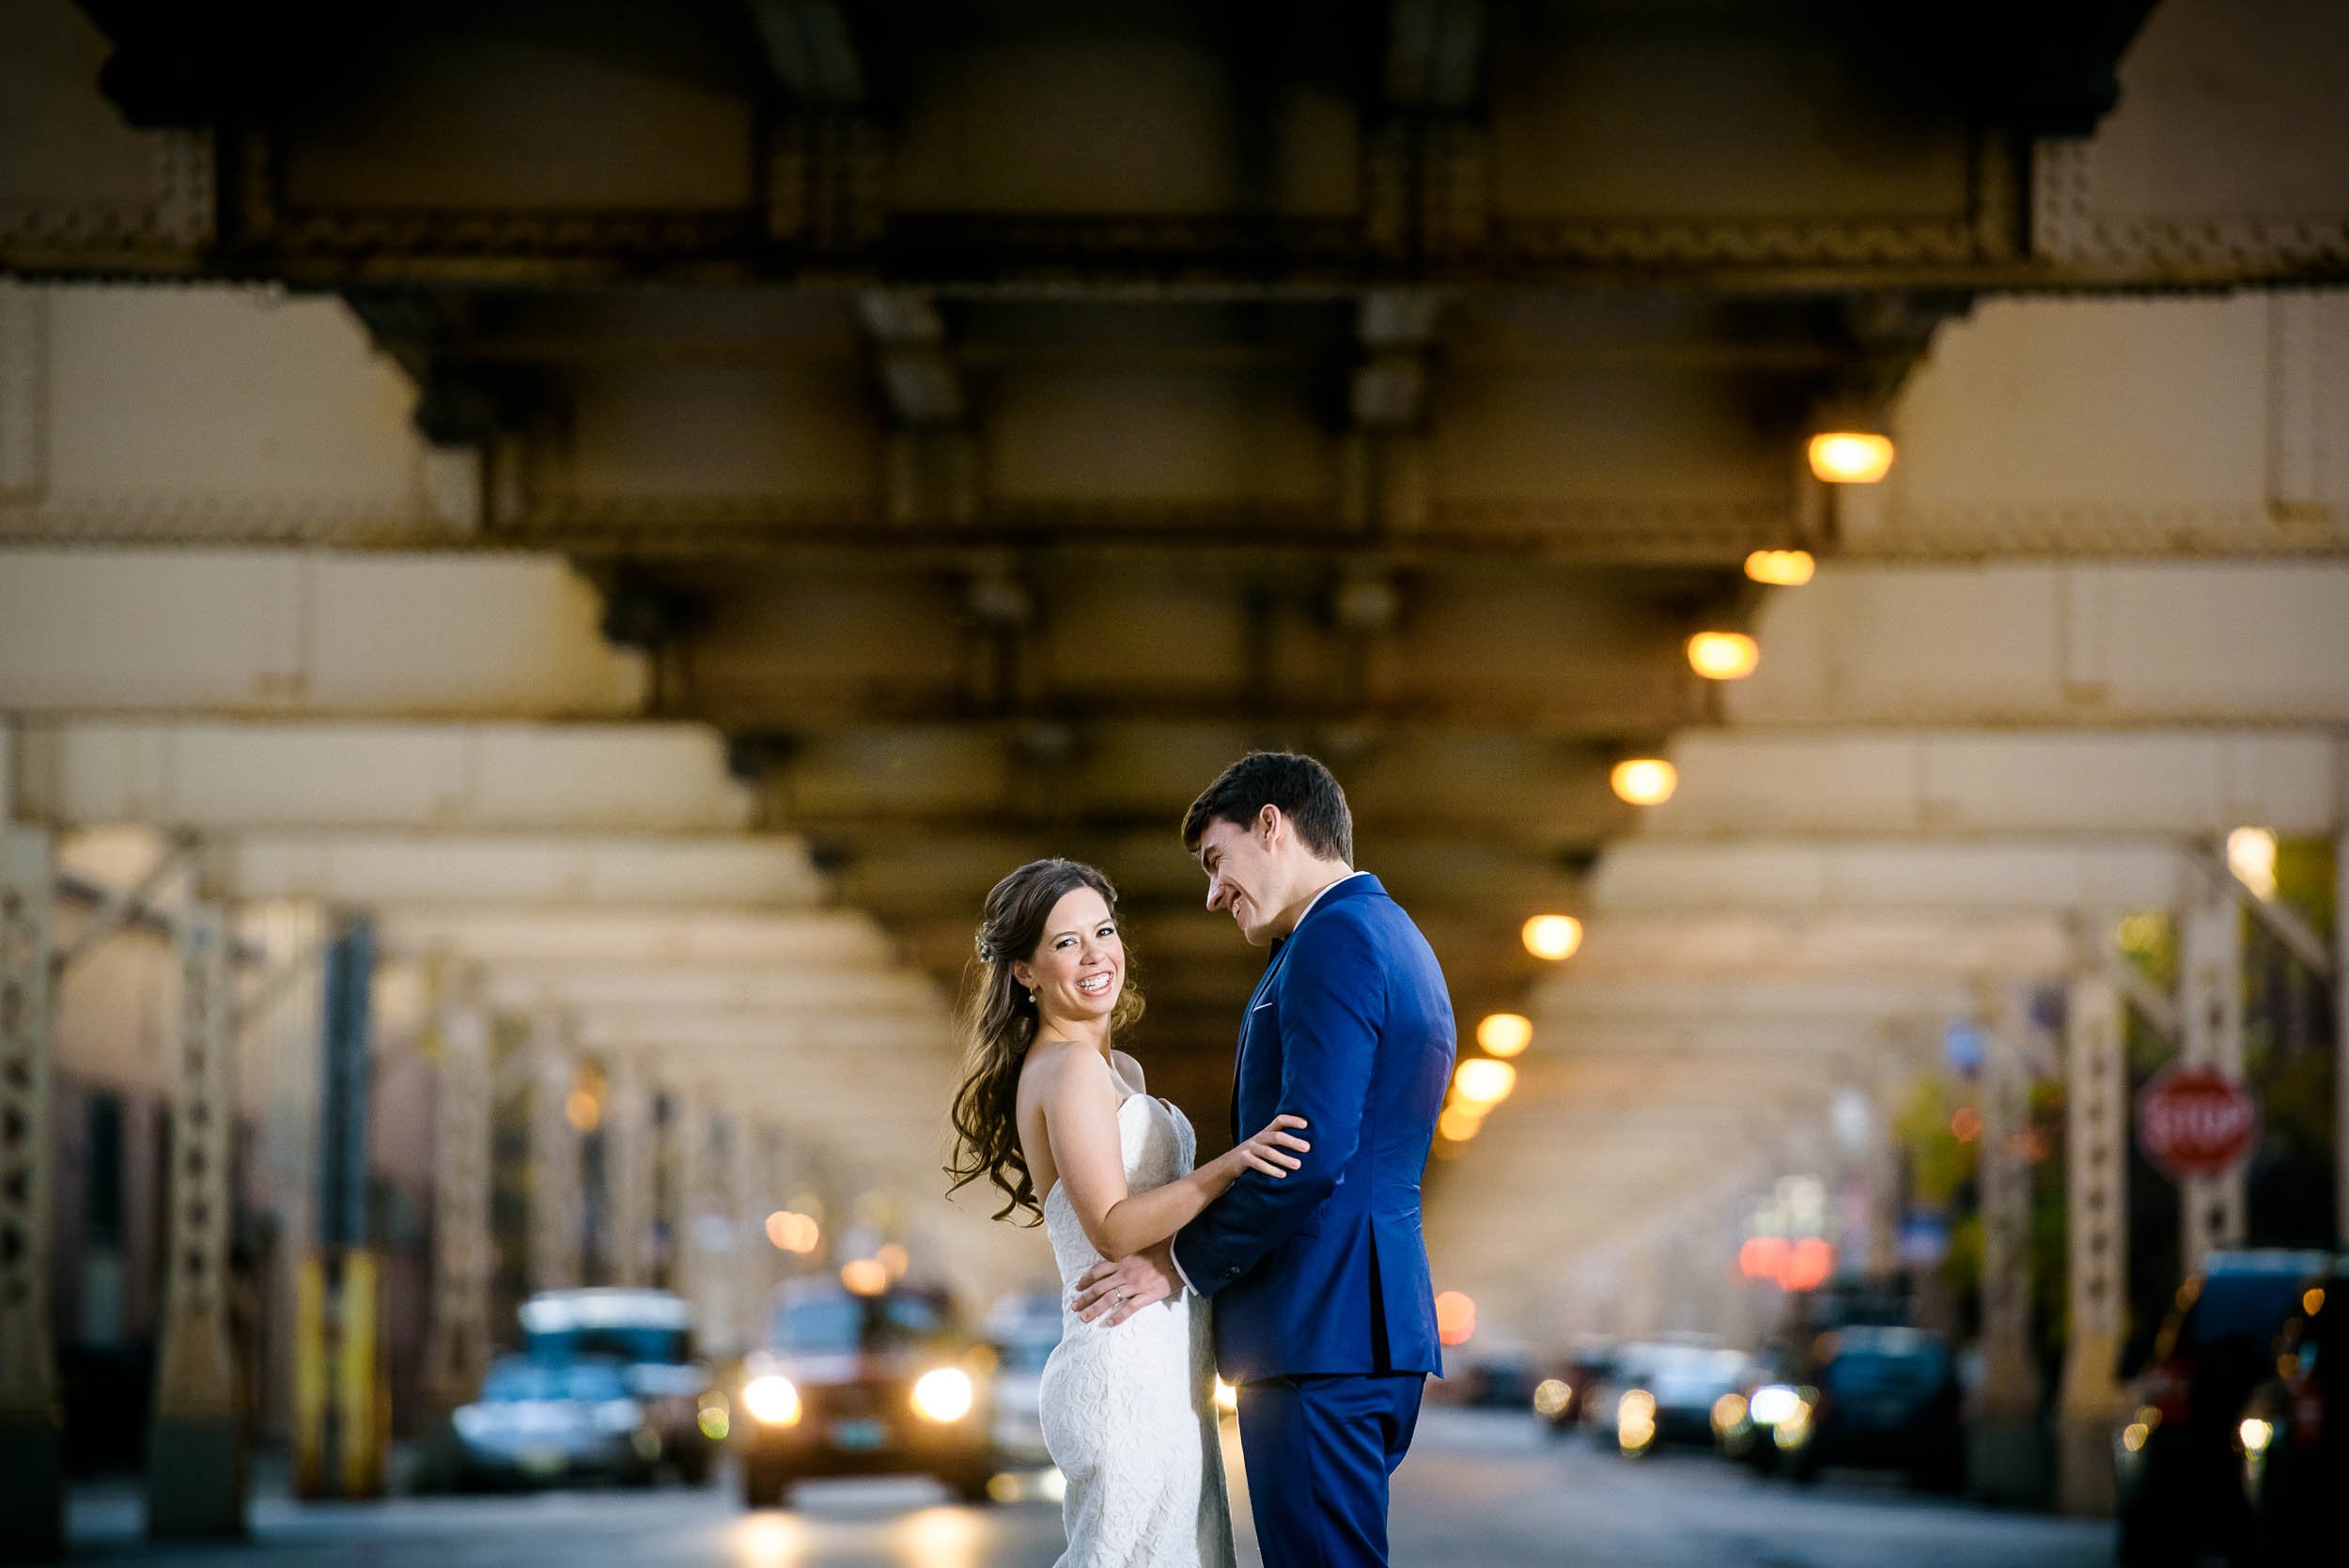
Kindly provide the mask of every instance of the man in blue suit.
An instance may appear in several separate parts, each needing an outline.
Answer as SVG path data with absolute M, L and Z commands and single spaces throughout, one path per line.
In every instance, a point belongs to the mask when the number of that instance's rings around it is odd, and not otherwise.
M 1247 1172 L 1162 1249 L 1096 1268 L 1081 1279 L 1074 1305 L 1081 1316 L 1116 1323 L 1185 1285 L 1213 1299 L 1218 1370 L 1238 1389 L 1240 1432 L 1260 1545 L 1268 1568 L 1386 1564 L 1388 1484 L 1415 1430 L 1424 1376 L 1442 1371 L 1418 1185 L 1454 1063 L 1455 1024 L 1442 975 L 1429 944 L 1373 876 L 1352 869 L 1351 815 L 1337 780 L 1312 757 L 1258 752 L 1229 767 L 1189 808 L 1182 837 L 1208 877 L 1207 908 L 1230 912 L 1248 943 L 1273 949 L 1241 1027 L 1235 1078 L 1234 1135 L 1285 1111 L 1305 1118 L 1312 1147 L 1301 1170 L 1280 1181 Z

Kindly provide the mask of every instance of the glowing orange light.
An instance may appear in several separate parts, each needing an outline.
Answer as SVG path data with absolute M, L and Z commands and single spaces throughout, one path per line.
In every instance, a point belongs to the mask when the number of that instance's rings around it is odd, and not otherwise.
M 1978 1138 L 1983 1128 L 1983 1120 L 1978 1110 L 1971 1107 L 1959 1107 L 1952 1115 L 1951 1125 L 1952 1133 L 1959 1141 L 1970 1143 Z
M 1806 450 L 1812 474 L 1825 483 L 1863 484 L 1878 482 L 1887 474 L 1894 458 L 1893 443 L 1883 435 L 1860 432 L 1824 432 L 1812 437 Z
M 1610 785 L 1620 799 L 1633 805 L 1658 804 L 1670 799 L 1676 788 L 1676 768 L 1670 761 L 1655 758 L 1637 758 L 1616 763 L 1610 773 Z
M 810 1216 L 793 1211 L 780 1210 L 768 1216 L 764 1229 L 770 1240 L 779 1250 L 801 1255 L 810 1253 L 817 1250 L 820 1234 L 817 1222 Z
M 1744 571 L 1750 580 L 1769 585 L 1800 586 L 1811 581 L 1815 572 L 1815 560 L 1809 551 L 1798 550 L 1757 551 L 1750 553 L 1744 564 Z
M 1807 1291 L 1815 1289 L 1826 1281 L 1833 1267 L 1833 1250 L 1823 1238 L 1807 1235 L 1792 1243 L 1778 1277 L 1780 1284 L 1788 1291 Z
M 1521 932 L 1523 943 L 1531 955 L 1547 960 L 1557 961 L 1570 957 L 1581 945 L 1584 934 L 1581 922 L 1570 916 L 1552 914 L 1535 916 L 1526 922 Z
M 1517 1013 L 1495 1013 L 1485 1017 L 1477 1025 L 1476 1041 L 1483 1049 L 1494 1057 L 1514 1057 L 1527 1048 L 1532 1037 L 1533 1028 L 1530 1019 Z
M 1759 645 L 1751 636 L 1736 632 L 1709 630 L 1697 633 L 1688 640 L 1687 649 L 1689 663 L 1697 674 L 1709 679 L 1734 680 L 1747 677 L 1758 667 Z
M 1474 1138 L 1482 1126 L 1482 1117 L 1477 1111 L 1463 1106 L 1455 1105 L 1443 1110 L 1439 1114 L 1438 1129 L 1442 1138 L 1455 1142 L 1465 1142 Z
M 889 1279 L 893 1281 L 902 1278 L 910 1266 L 910 1258 L 907 1248 L 894 1242 L 884 1244 L 876 1250 L 875 1259 L 881 1265 Z
M 1464 1293 L 1456 1290 L 1447 1290 L 1439 1294 L 1435 1298 L 1439 1342 L 1446 1346 L 1455 1346 L 1465 1343 L 1473 1334 L 1476 1325 L 1476 1308 L 1472 1299 Z
M 564 1105 L 566 1119 L 574 1129 L 583 1133 L 593 1132 L 600 1123 L 600 1106 L 597 1096 L 591 1090 L 582 1087 L 571 1090 L 566 1097 Z
M 1789 1248 L 1785 1238 L 1773 1234 L 1760 1234 L 1749 1238 L 1739 1249 L 1738 1263 L 1740 1273 L 1748 1279 L 1775 1281 L 1780 1278 L 1784 1268 Z
M 844 1264 L 839 1273 L 843 1285 L 854 1294 L 864 1296 L 876 1296 L 886 1290 L 890 1281 L 886 1266 L 876 1258 L 858 1258 Z
M 1455 1091 L 1461 1102 L 1481 1108 L 1487 1108 L 1508 1097 L 1515 1086 L 1517 1072 L 1508 1063 L 1488 1058 L 1471 1058 L 1461 1063 L 1455 1072 Z

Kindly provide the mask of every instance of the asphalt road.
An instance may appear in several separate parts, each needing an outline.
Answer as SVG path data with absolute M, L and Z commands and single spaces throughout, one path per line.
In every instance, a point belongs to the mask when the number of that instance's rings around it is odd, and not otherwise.
M 1392 1534 L 1397 1564 L 1526 1568 L 2078 1568 L 2109 1560 L 2106 1526 L 1991 1511 L 1958 1500 L 1913 1496 L 1888 1480 L 1835 1474 L 1808 1491 L 1756 1480 L 1708 1456 L 1666 1454 L 1630 1464 L 1579 1442 L 1549 1442 L 1528 1415 L 1430 1409 L 1398 1483 Z M 268 1494 L 256 1499 L 249 1543 L 161 1547 L 143 1541 L 136 1492 L 117 1486 L 77 1493 L 70 1521 L 77 1559 L 117 1564 L 267 1564 L 283 1568 L 490 1568 L 512 1564 L 705 1564 L 749 1568 L 1047 1568 L 1063 1549 L 1058 1507 L 1038 1498 L 979 1510 L 953 1505 L 926 1483 L 873 1482 L 803 1487 L 792 1511 L 745 1514 L 733 1491 L 564 1492 L 524 1497 L 400 1499 L 378 1505 L 300 1506 Z M 1257 1561 L 1243 1523 L 1242 1564 Z

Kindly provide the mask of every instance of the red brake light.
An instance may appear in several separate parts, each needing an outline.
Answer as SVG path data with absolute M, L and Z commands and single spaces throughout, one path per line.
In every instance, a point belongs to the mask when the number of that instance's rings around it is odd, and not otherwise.
M 2144 1390 L 2144 1402 L 2155 1409 L 2162 1422 L 2183 1422 L 2188 1416 L 2191 1362 L 2184 1357 L 2175 1356 L 2154 1368 L 2147 1375 Z

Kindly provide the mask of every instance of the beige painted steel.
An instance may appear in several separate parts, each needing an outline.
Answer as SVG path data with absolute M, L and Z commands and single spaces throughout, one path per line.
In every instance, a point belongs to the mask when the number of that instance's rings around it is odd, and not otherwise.
M 97 551 L 13 549 L 0 579 L 0 706 L 25 712 L 451 719 L 635 717 L 646 698 L 646 669 L 639 655 L 614 649 L 599 637 L 595 592 L 558 560 L 545 557 L 359 556 L 264 550 L 230 552 L 143 549 Z
M 54 1420 L 56 1387 L 50 1321 L 51 1193 L 51 1093 L 56 1036 L 52 981 L 54 921 L 54 864 L 49 831 L 15 822 L 0 812 L 0 1419 L 15 1424 L 28 1418 L 46 1424 Z
M 2128 1295 L 2127 1176 L 2129 1154 L 2128 1077 L 2123 1001 L 2116 986 L 2097 973 L 2074 978 L 2067 996 L 2064 1048 L 2068 1326 L 2059 1415 L 2058 1498 L 2067 1514 L 2108 1514 L 2115 1503 L 2110 1444 L 2123 1397 L 2117 1376 Z
M 423 1379 L 429 1396 L 443 1408 L 453 1408 L 474 1398 L 488 1370 L 491 1342 L 490 1306 L 493 1267 L 490 1206 L 493 1101 L 490 1017 L 478 1002 L 469 998 L 451 998 L 439 1009 L 432 1160 L 433 1240 L 430 1315 L 428 1320 Z M 549 1174 L 543 1165 L 533 1162 L 534 1202 L 537 1182 Z
M 2338 725 L 2349 716 L 2349 563 L 1988 564 L 1965 567 L 1837 563 L 1803 589 L 1776 593 L 1763 607 L 1754 629 L 1765 653 L 1757 672 L 1724 693 L 1723 714 L 1736 725 L 2127 728 Z
M 317 1250 L 323 1054 L 323 964 L 333 931 L 324 908 L 313 902 L 288 901 L 245 907 L 240 913 L 244 939 L 261 951 L 263 971 L 259 995 L 246 994 L 244 1024 L 262 1066 L 253 1077 L 265 1086 L 260 1103 L 262 1183 L 279 1239 L 272 1276 L 262 1284 L 272 1296 L 273 1324 L 291 1326 L 297 1318 L 300 1267 Z M 289 1430 L 293 1413 L 293 1334 L 272 1334 L 272 1357 L 261 1370 L 265 1420 L 272 1430 Z
M 944 1007 L 933 983 L 914 971 L 821 968 L 779 969 L 763 967 L 730 970 L 628 969 L 500 970 L 486 989 L 492 1005 L 517 1011 L 543 1002 L 569 1011 L 609 1016 L 636 1014 L 770 1013 L 799 1018 L 817 1017 L 843 1021 L 926 1018 L 944 1028 Z
M 446 952 L 516 974 L 538 975 L 616 969 L 685 972 L 809 968 L 868 969 L 886 965 L 893 957 L 892 944 L 870 917 L 853 910 L 828 908 L 776 913 L 680 910 L 649 915 L 624 908 L 556 908 L 521 912 L 446 906 L 415 906 L 386 912 L 380 928 L 385 951 L 412 954 Z
M 2336 1197 L 2338 1224 L 2344 1248 L 2349 1248 L 2349 799 L 2345 799 L 2342 815 L 2345 828 L 2335 840 L 2334 932 L 2337 956 L 2334 970 L 2335 1031 L 2337 1054 L 2335 1068 L 2336 1098 Z M 2349 793 L 2349 743 L 2342 744 L 2342 780 L 2344 791 Z
M 2243 1081 L 2242 914 L 2229 898 L 2205 877 L 2182 916 L 2180 932 L 2179 1016 L 2182 1033 L 2179 1062 L 2187 1066 L 2215 1069 L 2239 1083 Z M 2182 1265 L 2187 1275 L 2197 1272 L 2210 1250 L 2242 1245 L 2246 1233 L 2246 1178 L 2240 1165 L 2232 1174 L 2217 1177 L 2189 1176 L 2181 1185 Z
M 2349 540 L 2349 298 L 2334 293 L 2284 291 L 2219 296 L 2095 300 L 2031 298 L 1990 301 L 1943 330 L 1893 404 L 1889 422 L 1899 454 L 1884 482 L 1836 495 L 1843 554 L 1862 558 L 2257 557 L 2282 554 L 2341 554 Z
M 1730 977 L 2044 974 L 2060 968 L 2069 951 L 2070 935 L 2064 921 L 2050 914 L 1952 911 L 1825 911 L 1655 914 L 1611 912 L 1587 924 L 1584 941 L 1567 965 L 1576 979 L 1658 974 Z M 1539 998 L 1566 979 L 1536 979 L 1532 994 Z
M 258 898 L 308 897 L 374 907 L 459 902 L 513 905 L 794 908 L 820 902 L 824 886 L 800 841 L 788 837 L 698 838 L 636 834 L 476 834 L 412 832 L 241 833 L 225 841 L 222 874 L 241 896 Z
M 534 1291 L 573 1288 L 581 1284 L 583 1229 L 580 1134 L 568 1118 L 567 1101 L 577 1079 L 579 1065 L 567 1019 L 543 1012 L 531 1019 L 528 1048 L 530 1173 L 527 1264 L 529 1284 Z
M 1670 749 L 1679 785 L 1670 800 L 1641 813 L 1641 831 L 1646 836 L 1692 837 L 1781 833 L 1815 836 L 2223 834 L 2236 827 L 2258 824 L 2285 834 L 2328 832 L 2336 817 L 2335 739 L 2323 729 L 2067 730 L 1984 729 L 1905 732 L 1843 729 L 1797 732 L 1733 728 L 1685 732 Z
M 2087 908 L 2157 908 L 2173 898 L 2186 860 L 2176 846 L 2141 838 L 1963 838 L 1924 840 L 1889 836 L 1812 839 L 1759 835 L 1718 842 L 1629 839 L 1610 845 L 1593 877 L 1590 896 L 1598 912 L 1774 910 L 1961 909 L 2061 912 Z
M 652 1278 L 657 1165 L 651 1086 L 642 1052 L 617 1052 L 605 1055 L 602 1063 L 609 1084 L 602 1122 L 607 1188 L 604 1213 L 609 1229 L 604 1249 L 614 1284 L 630 1287 L 650 1286 Z
M 739 832 L 751 826 L 754 809 L 749 791 L 726 775 L 720 737 L 699 724 L 586 724 L 565 726 L 475 723 L 218 722 L 150 720 L 28 720 L 21 728 L 23 808 L 62 825 L 150 820 L 220 831 L 429 828 L 441 831 Z
M 234 1418 L 240 1409 L 238 1358 L 230 1329 L 229 1235 L 234 1116 L 231 1025 L 234 1003 L 228 963 L 230 924 L 221 905 L 198 900 L 182 911 L 178 928 L 180 978 L 170 1167 L 166 1188 L 168 1214 L 163 1319 L 160 1329 L 155 1409 L 158 1420 Z

